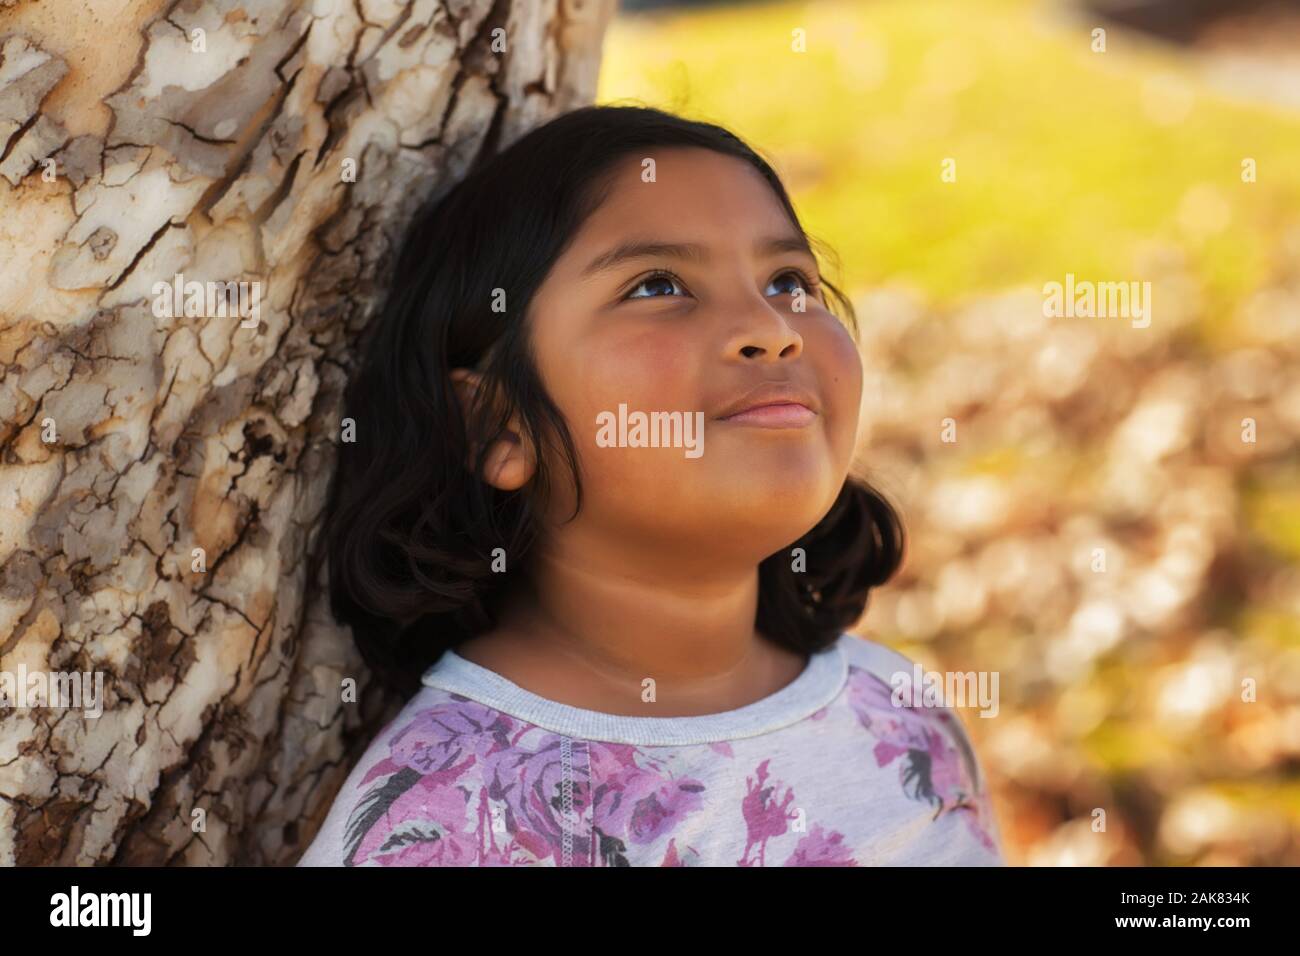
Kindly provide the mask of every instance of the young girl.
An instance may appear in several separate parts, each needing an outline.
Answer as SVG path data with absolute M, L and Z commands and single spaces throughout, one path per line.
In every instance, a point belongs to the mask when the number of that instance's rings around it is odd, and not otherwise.
M 855 339 L 830 302 L 853 323 L 851 303 L 821 274 L 786 191 L 769 164 L 727 130 L 642 107 L 590 107 L 566 114 L 526 135 L 417 213 L 396 265 L 394 283 L 345 396 L 356 440 L 343 444 L 322 534 L 335 616 L 348 624 L 376 677 L 409 700 L 354 766 L 300 865 L 397 866 L 533 865 L 586 866 L 1001 864 L 998 837 L 978 764 L 957 716 L 943 708 L 895 706 L 894 691 L 913 663 L 897 652 L 845 632 L 862 618 L 870 590 L 890 579 L 902 560 L 903 530 L 891 505 L 849 471 L 858 431 L 863 372 Z

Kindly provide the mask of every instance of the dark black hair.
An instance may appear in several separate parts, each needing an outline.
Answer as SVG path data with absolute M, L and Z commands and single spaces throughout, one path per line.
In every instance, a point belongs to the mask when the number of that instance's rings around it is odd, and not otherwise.
M 547 396 L 531 358 L 524 315 L 550 268 L 603 198 L 603 184 L 618 159 L 674 147 L 701 147 L 748 162 L 765 178 L 796 228 L 807 237 L 781 182 L 769 163 L 727 129 L 642 106 L 602 105 L 570 111 L 530 131 L 503 150 L 481 159 L 460 182 L 431 196 L 416 212 L 407 230 L 382 308 L 362 334 L 364 351 L 344 393 L 344 416 L 355 421 L 354 440 L 341 442 L 310 577 L 327 561 L 331 608 L 337 620 L 350 626 L 363 658 L 383 684 L 407 697 L 419 688 L 420 676 L 445 650 L 495 626 L 497 604 L 523 573 L 541 507 L 554 485 L 542 459 L 530 484 L 514 492 L 502 492 L 480 479 L 487 447 L 514 410 L 539 451 L 555 450 L 571 471 L 579 510 L 582 498 L 576 452 L 560 411 Z M 850 475 L 829 513 L 805 535 L 761 562 L 756 629 L 785 647 L 807 653 L 825 648 L 863 616 L 870 589 L 887 581 L 901 565 L 905 535 L 892 505 L 861 479 Z M 469 430 L 448 374 L 456 367 L 480 368 L 496 393 L 472 404 L 469 417 L 484 431 Z M 838 288 L 822 279 L 846 321 L 857 331 L 851 302 Z M 466 465 L 469 434 L 484 435 L 473 472 Z M 495 574 L 491 563 L 497 547 L 509 556 L 508 572 Z M 805 548 L 806 571 L 792 570 L 792 548 Z M 492 310 L 496 288 L 504 289 L 508 310 Z

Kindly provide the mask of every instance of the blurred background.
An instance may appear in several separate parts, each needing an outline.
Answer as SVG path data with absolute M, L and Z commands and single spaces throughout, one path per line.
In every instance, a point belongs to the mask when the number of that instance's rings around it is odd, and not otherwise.
M 999 672 L 1000 710 L 993 719 L 960 709 L 988 777 L 1009 863 L 1033 865 L 1300 865 L 1300 2 L 1189 0 L 869 0 L 800 3 L 624 2 L 605 46 L 598 102 L 636 101 L 726 125 L 768 157 L 784 179 L 807 230 L 836 253 L 825 273 L 853 296 L 867 376 L 857 468 L 901 507 L 910 537 L 904 571 L 872 601 L 857 631 L 912 656 L 929 670 Z M 1076 282 L 1151 282 L 1149 326 L 1121 317 L 1044 317 L 1044 284 Z

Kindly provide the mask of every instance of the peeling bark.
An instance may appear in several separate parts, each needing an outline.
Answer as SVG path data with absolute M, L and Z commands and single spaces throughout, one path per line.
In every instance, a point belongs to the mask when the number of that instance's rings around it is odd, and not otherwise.
M 292 864 L 309 841 L 360 748 L 399 704 L 370 683 L 348 632 L 335 625 L 306 569 L 338 439 L 340 401 L 357 334 L 374 312 L 407 217 L 436 186 L 462 176 L 476 156 L 593 97 L 600 42 L 615 0 L 197 0 L 136 2 L 108 23 L 72 0 L 12 4 L 0 5 L 0 671 L 103 673 L 103 715 L 90 719 L 69 707 L 0 708 L 0 864 Z M 229 283 L 227 302 L 198 314 L 158 315 L 159 284 L 179 274 L 198 283 Z M 235 313 L 237 283 L 260 283 L 260 314 Z M 340 686 L 355 678 L 358 703 L 343 703 Z M 505 29 L 506 51 L 491 49 L 497 27 Z

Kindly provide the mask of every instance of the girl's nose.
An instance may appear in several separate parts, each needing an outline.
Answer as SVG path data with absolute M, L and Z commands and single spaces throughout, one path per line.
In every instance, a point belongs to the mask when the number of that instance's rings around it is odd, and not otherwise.
M 729 336 L 724 349 L 724 358 L 762 359 L 766 360 L 791 359 L 798 357 L 802 351 L 802 337 L 787 320 L 787 316 L 764 297 L 755 293 L 743 306 L 744 318 Z

